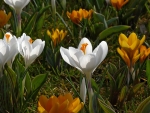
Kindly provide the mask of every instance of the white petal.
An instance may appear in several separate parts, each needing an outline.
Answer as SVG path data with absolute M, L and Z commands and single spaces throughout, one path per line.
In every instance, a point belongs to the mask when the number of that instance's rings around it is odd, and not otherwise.
M 32 46 L 33 48 L 38 45 L 42 44 L 44 42 L 40 39 L 36 39 L 32 44 Z
M 61 55 L 64 61 L 70 65 L 77 68 L 79 70 L 83 73 L 83 71 L 79 68 L 71 57 L 69 53 L 69 50 L 62 47 L 61 46 L 60 51 Z
M 25 65 L 29 59 L 30 53 L 32 51 L 32 47 L 29 41 L 28 40 L 24 40 L 22 43 L 21 47 L 23 51 L 23 56 L 25 61 Z
M 84 103 L 85 104 L 86 95 L 87 91 L 85 80 L 85 78 L 83 77 L 80 88 L 80 96 L 82 100 Z
M 31 1 L 29 0 L 4 0 L 4 2 L 14 8 L 17 12 L 21 12 L 21 10 Z
M 96 64 L 97 62 L 95 69 L 94 68 L 93 73 L 94 71 L 97 67 L 104 59 L 106 56 L 108 52 L 108 47 L 106 42 L 104 41 L 103 41 L 94 49 L 93 54 L 95 54 L 96 58 Z
M 93 71 L 96 66 L 96 58 L 94 54 L 86 54 L 88 55 L 83 55 L 79 60 L 81 68 L 85 74 L 90 73 Z
M 85 54 L 89 54 L 92 53 L 92 46 L 90 41 L 85 37 L 83 38 L 82 39 L 79 44 L 78 49 L 79 49 L 83 46 L 81 45 L 87 43 L 89 45 L 87 45 L 85 50 Z
M 27 59 L 26 67 L 27 67 L 32 63 L 33 63 L 36 58 L 41 54 L 44 48 L 43 49 L 42 43 L 41 45 L 37 45 L 31 52 L 28 60 Z
M 103 53 L 101 61 L 102 62 L 106 56 L 108 52 L 108 46 L 106 42 L 104 41 L 103 40 L 100 44 L 101 47 L 103 51 Z
M 74 47 L 69 47 L 69 53 L 71 57 L 79 68 L 79 58 L 83 55 L 84 55 L 82 51 L 78 49 L 72 48 Z

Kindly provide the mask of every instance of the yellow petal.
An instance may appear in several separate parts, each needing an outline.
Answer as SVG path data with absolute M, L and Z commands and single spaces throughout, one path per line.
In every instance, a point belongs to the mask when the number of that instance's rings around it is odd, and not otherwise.
M 128 40 L 128 44 L 131 45 L 136 41 L 137 41 L 137 36 L 134 32 L 130 34 Z
M 123 34 L 121 33 L 119 36 L 119 41 L 120 47 L 122 45 L 122 41 L 127 42 L 128 42 L 128 38 Z
M 132 60 L 132 67 L 134 65 L 136 61 L 140 58 L 140 54 L 139 54 L 135 56 L 134 56 Z
M 66 113 L 68 111 L 69 101 L 68 100 L 64 101 L 61 105 L 60 103 L 59 110 L 58 112 L 61 113 Z
M 38 113 L 49 113 L 42 107 L 38 107 Z
M 47 102 L 48 100 L 46 96 L 42 95 L 39 97 L 39 100 L 38 105 L 44 107 L 42 108 L 46 109 Z
M 127 65 L 129 68 L 130 66 L 130 60 L 128 56 L 125 51 L 122 50 L 124 49 L 120 50 L 120 48 L 117 48 L 117 51 L 120 55 Z
M 45 110 L 46 109 L 48 111 L 50 111 L 55 104 L 58 103 L 59 103 L 59 101 L 56 96 L 51 96 L 47 102 Z
M 144 35 L 140 41 L 139 47 L 143 44 L 146 38 L 145 35 Z

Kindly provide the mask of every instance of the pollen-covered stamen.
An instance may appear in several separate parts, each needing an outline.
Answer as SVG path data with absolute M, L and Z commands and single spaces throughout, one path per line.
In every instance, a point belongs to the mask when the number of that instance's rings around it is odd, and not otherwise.
M 88 43 L 84 43 L 80 46 L 82 47 L 80 48 L 83 52 L 85 55 L 86 46 L 87 48 Z
M 7 42 L 9 42 L 10 34 L 5 34 L 5 35 Z
M 29 42 L 32 44 L 33 42 L 34 41 L 30 38 Z

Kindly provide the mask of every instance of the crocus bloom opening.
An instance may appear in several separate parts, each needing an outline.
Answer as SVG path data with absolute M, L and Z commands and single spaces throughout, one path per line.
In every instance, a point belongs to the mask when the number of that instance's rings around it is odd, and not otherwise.
M 141 52 L 140 61 L 141 63 L 145 61 L 146 57 L 147 58 L 150 53 L 150 48 L 147 49 L 146 46 L 142 45 L 140 47 L 140 54 Z
M 7 32 L 4 36 L 3 40 L 4 40 L 9 47 L 9 54 L 7 63 L 11 68 L 12 66 L 12 64 L 15 58 L 15 57 L 18 53 L 18 42 L 16 37 L 11 34 L 12 33 Z
M 29 0 L 4 0 L 4 2 L 13 8 L 14 8 L 17 13 L 21 13 L 23 8 L 31 1 Z
M 138 39 L 136 34 L 135 33 L 131 33 L 129 36 L 129 38 L 128 38 L 123 34 L 121 33 L 119 36 L 119 43 L 121 47 L 121 49 L 119 48 L 117 48 L 117 50 L 120 55 L 126 63 L 127 64 L 129 68 L 133 66 L 135 62 L 139 59 L 140 55 L 139 51 L 139 47 L 144 43 L 145 39 L 145 34 L 140 41 L 139 39 Z
M 78 113 L 83 107 L 83 103 L 79 101 L 81 100 L 78 98 L 73 99 L 72 95 L 69 93 L 68 93 L 64 95 L 61 95 L 57 98 L 56 96 L 52 96 L 48 99 L 46 96 L 42 95 L 40 97 L 38 103 L 38 113 Z
M 87 38 L 83 38 L 80 42 L 78 47 L 77 49 L 73 47 L 69 47 L 69 49 L 66 49 L 62 47 L 61 46 L 60 51 L 61 55 L 65 62 L 66 62 L 72 66 L 76 68 L 87 75 L 91 74 L 104 59 L 106 56 L 108 51 L 108 47 L 106 42 L 104 41 L 101 42 L 94 50 L 95 51 L 92 51 L 92 47 L 91 43 Z
M 72 22 L 76 23 L 74 24 L 78 24 L 82 21 L 83 17 L 85 19 L 90 19 L 92 15 L 93 11 L 92 9 L 88 11 L 84 9 L 81 9 L 80 7 L 79 11 L 75 10 L 72 11 L 72 13 L 69 13 L 67 10 L 67 14 L 68 18 L 70 18 Z
M 32 63 L 33 63 L 34 60 L 41 54 L 43 50 L 45 45 L 45 41 L 40 40 L 42 39 L 36 39 L 32 44 L 32 39 L 24 33 L 23 34 L 22 36 L 18 38 L 19 47 L 19 51 L 20 53 L 23 57 L 25 61 L 25 64 L 26 68 Z
M 54 46 L 55 46 L 61 42 L 67 34 L 67 33 L 66 29 L 64 32 L 63 30 L 59 31 L 59 29 L 55 29 L 57 30 L 52 30 L 52 34 L 48 29 L 47 31 L 47 35 L 50 36 L 51 40 L 52 39 Z
M 8 16 L 5 12 L 5 11 L 0 10 L 0 28 L 1 28 L 7 23 L 11 16 L 11 12 L 8 13 Z
M 129 0 L 111 0 L 111 2 L 112 6 L 116 8 L 117 9 L 121 9 L 123 5 L 124 6 Z

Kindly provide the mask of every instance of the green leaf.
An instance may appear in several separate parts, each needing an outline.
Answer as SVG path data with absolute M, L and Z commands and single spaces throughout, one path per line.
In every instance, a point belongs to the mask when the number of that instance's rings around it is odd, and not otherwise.
M 112 18 L 108 20 L 107 19 L 107 24 L 108 26 L 112 24 L 119 19 L 117 18 L 119 17 L 116 17 Z
M 127 95 L 128 89 L 127 85 L 126 87 L 125 85 L 121 90 L 121 91 L 119 95 L 119 99 L 118 97 L 119 102 L 121 102 L 122 103 L 125 99 Z
M 101 108 L 102 108 L 105 113 L 116 113 L 115 110 L 113 110 L 110 106 L 103 102 L 104 101 L 99 100 L 99 104 Z
M 13 87 L 15 88 L 16 84 L 16 78 L 17 76 L 15 72 L 8 66 L 5 67 L 7 68 L 5 68 L 8 74 L 8 75 L 10 78 L 12 82 Z
M 149 113 L 150 111 L 150 96 L 148 97 L 143 101 L 140 103 L 135 112 L 136 113 Z
M 97 91 L 99 91 L 99 90 L 98 86 L 93 78 L 91 80 L 91 84 L 93 88 Z
M 93 17 L 95 21 L 95 22 L 99 22 L 103 23 L 105 29 L 108 28 L 107 23 L 105 19 L 105 16 L 99 13 L 95 12 L 93 13 Z
M 35 27 L 37 32 L 39 30 L 43 27 L 45 17 L 45 13 L 42 13 L 44 14 L 40 17 L 39 18 L 37 21 L 36 27 Z
M 37 75 L 32 81 L 32 91 L 34 91 L 41 87 L 45 81 L 47 77 L 47 74 L 39 74 L 41 75 Z
M 24 28 L 23 32 L 29 35 L 31 34 L 34 28 L 37 17 L 37 13 L 36 13 L 29 19 L 28 23 Z
M 150 60 L 148 58 L 146 61 L 146 73 L 148 86 L 150 87 Z
M 130 26 L 124 25 L 119 25 L 117 26 L 113 26 L 106 29 L 102 31 L 99 35 L 99 36 L 95 42 L 98 42 L 99 40 L 103 40 L 108 36 L 112 34 L 120 32 L 126 30 L 130 28 Z
M 27 91 L 27 95 L 30 94 L 32 88 L 32 84 L 31 79 L 29 74 L 27 72 L 25 83 L 25 87 Z

